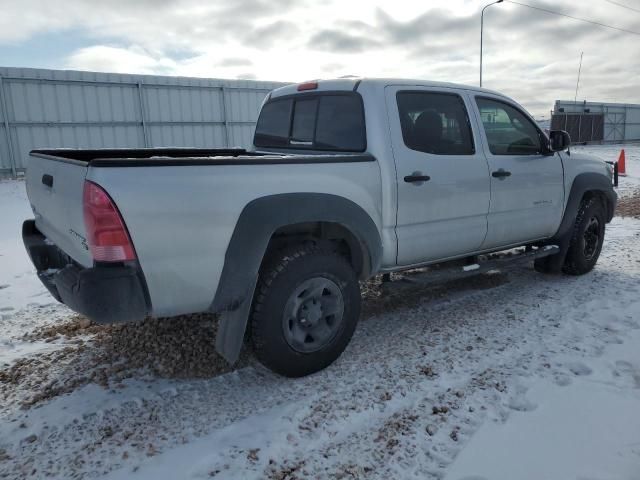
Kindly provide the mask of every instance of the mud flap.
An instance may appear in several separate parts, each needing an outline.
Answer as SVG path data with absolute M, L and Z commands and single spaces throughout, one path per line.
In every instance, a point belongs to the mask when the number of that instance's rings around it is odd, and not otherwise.
M 241 351 L 253 299 L 253 295 L 247 295 L 244 301 L 234 310 L 228 311 L 224 311 L 220 314 L 218 330 L 216 337 L 216 350 L 229 364 L 233 365 L 238 359 Z M 254 292 L 257 281 L 257 275 L 251 287 L 250 292 Z
M 569 248 L 569 239 L 566 237 L 552 241 L 559 249 L 558 253 L 536 260 L 536 262 L 540 262 L 542 269 L 537 271 L 543 271 L 546 273 L 555 274 L 559 274 L 562 272 L 562 268 L 564 264 L 565 258 Z

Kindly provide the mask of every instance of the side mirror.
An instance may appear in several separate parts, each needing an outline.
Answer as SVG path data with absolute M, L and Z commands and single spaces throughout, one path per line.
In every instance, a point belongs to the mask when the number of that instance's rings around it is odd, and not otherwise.
M 571 142 L 570 136 L 568 132 L 561 130 L 553 130 L 549 132 L 549 137 L 550 141 L 549 144 L 550 150 L 554 152 L 566 150 L 570 146 Z

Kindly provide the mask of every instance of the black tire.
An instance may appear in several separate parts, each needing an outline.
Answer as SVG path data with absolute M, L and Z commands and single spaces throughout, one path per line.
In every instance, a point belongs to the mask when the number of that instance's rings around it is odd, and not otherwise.
M 602 202 L 597 197 L 592 197 L 587 199 L 583 199 L 577 214 L 572 235 L 570 240 L 569 247 L 562 270 L 565 273 L 571 275 L 581 275 L 587 273 L 593 269 L 599 257 L 604 240 L 605 230 L 605 211 Z
M 344 257 L 333 251 L 310 244 L 301 245 L 281 251 L 265 262 L 260 272 L 251 314 L 251 336 L 255 353 L 260 362 L 275 372 L 288 377 L 298 377 L 307 375 L 325 368 L 337 359 L 345 349 L 355 330 L 360 313 L 360 293 L 358 280 L 352 267 Z M 329 299 L 327 311 L 342 303 L 341 317 L 337 322 L 338 314 L 324 316 L 323 308 L 325 299 Z M 304 336 L 304 328 L 321 328 L 318 339 L 308 335 L 300 342 L 300 331 Z M 310 327 L 306 318 L 307 306 L 315 309 L 316 325 Z M 315 285 L 306 290 L 304 285 Z M 328 321 L 332 316 L 334 324 Z M 308 312 L 309 318 L 315 316 Z

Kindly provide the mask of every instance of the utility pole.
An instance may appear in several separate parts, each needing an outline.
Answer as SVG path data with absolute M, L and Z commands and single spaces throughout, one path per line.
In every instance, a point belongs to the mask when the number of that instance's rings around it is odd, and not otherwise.
M 483 18 L 485 9 L 492 5 L 504 2 L 502 0 L 498 0 L 494 2 L 487 5 L 482 9 L 481 14 L 481 24 L 480 47 L 480 71 L 479 86 L 482 87 L 482 80 L 483 58 Z
M 575 92 L 574 101 L 574 108 L 577 112 L 577 97 L 579 85 L 580 76 L 581 72 L 581 68 L 583 57 L 583 53 L 585 52 L 581 52 L 579 67 L 577 80 Z

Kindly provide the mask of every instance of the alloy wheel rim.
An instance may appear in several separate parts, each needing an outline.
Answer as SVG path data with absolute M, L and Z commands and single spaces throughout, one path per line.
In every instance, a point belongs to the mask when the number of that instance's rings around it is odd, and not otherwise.
M 592 217 L 587 224 L 587 226 L 583 234 L 583 254 L 587 260 L 591 260 L 594 256 L 600 244 L 600 223 L 597 217 Z

